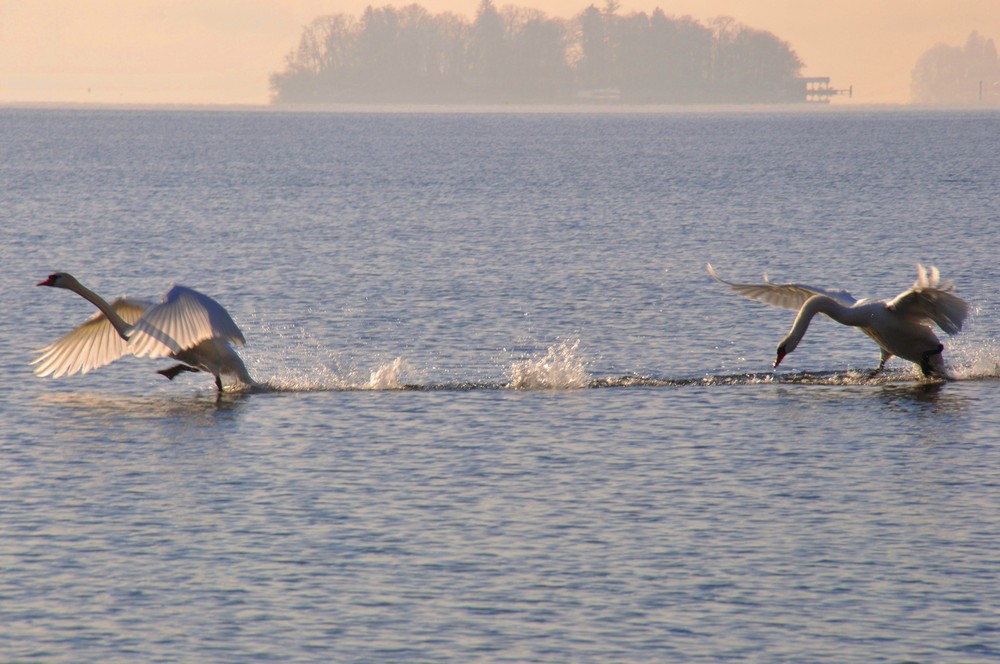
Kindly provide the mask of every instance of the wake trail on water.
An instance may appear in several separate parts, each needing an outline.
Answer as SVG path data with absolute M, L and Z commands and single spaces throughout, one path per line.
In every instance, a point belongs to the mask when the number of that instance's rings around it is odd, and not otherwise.
M 353 391 L 368 390 L 437 390 L 508 389 L 523 390 L 580 389 L 590 387 L 594 381 L 586 369 L 586 363 L 578 351 L 580 340 L 566 340 L 551 346 L 542 354 L 513 361 L 503 372 L 509 379 L 497 381 L 462 381 L 447 383 L 415 383 L 410 380 L 416 373 L 413 367 L 400 356 L 367 370 L 351 368 L 338 356 L 324 351 L 301 337 L 280 352 L 281 360 L 259 360 L 250 362 L 251 373 L 259 378 L 251 391 L 262 392 Z
M 495 380 L 463 380 L 439 382 L 419 382 L 418 371 L 401 356 L 385 361 L 378 361 L 370 368 L 360 368 L 322 347 L 305 335 L 285 336 L 286 345 L 250 363 L 251 373 L 260 379 L 251 392 L 386 391 L 398 390 L 421 391 L 511 390 L 519 391 L 592 389 L 756 385 L 785 385 L 874 386 L 907 383 L 933 383 L 941 381 L 922 378 L 916 367 L 903 363 L 873 376 L 869 370 L 708 373 L 696 375 L 664 376 L 636 374 L 595 376 L 588 369 L 589 363 L 578 338 L 558 341 L 542 351 L 527 354 L 498 366 L 503 378 Z M 969 341 L 949 346 L 949 368 L 955 380 L 986 380 L 1000 378 L 1000 346 L 994 342 Z

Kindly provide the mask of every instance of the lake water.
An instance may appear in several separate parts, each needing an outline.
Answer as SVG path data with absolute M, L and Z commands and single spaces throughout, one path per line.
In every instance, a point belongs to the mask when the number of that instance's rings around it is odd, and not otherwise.
M 1000 658 L 1000 209 L 1000 113 L 812 110 L 620 113 L 314 113 L 0 109 L 1 382 L 0 389 L 0 660 L 57 662 L 661 662 L 993 662 Z M 93 308 L 70 292 L 34 287 L 53 270 L 70 271 L 100 294 L 158 297 L 175 281 L 207 292 L 226 306 L 248 336 L 243 358 L 266 390 L 217 397 L 210 376 L 188 373 L 169 383 L 154 372 L 171 364 L 130 357 L 85 376 L 42 380 L 31 373 L 33 353 L 84 320 Z M 736 282 L 770 278 L 847 289 L 857 296 L 893 297 L 914 282 L 917 262 L 936 265 L 975 308 L 962 334 L 944 341 L 956 382 L 921 382 L 911 364 L 893 359 L 884 377 L 867 379 L 879 353 L 869 338 L 823 318 L 774 373 L 769 365 L 795 314 L 741 299 L 707 277 L 705 262 Z

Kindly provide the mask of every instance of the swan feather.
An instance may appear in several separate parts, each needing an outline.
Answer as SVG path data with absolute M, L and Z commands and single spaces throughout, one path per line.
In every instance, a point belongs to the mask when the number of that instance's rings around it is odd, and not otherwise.
M 39 350 L 40 356 L 30 364 L 37 365 L 33 373 L 42 377 L 51 375 L 56 378 L 66 375 L 83 374 L 106 365 L 126 355 L 132 354 L 128 343 L 120 337 L 103 312 L 96 312 L 82 324 L 51 344 Z M 111 304 L 112 309 L 130 325 L 134 325 L 151 305 L 147 301 L 118 297 Z
M 154 358 L 173 355 L 193 347 L 208 339 L 219 338 L 241 346 L 245 344 L 245 338 L 237 325 L 225 309 L 212 298 L 192 289 L 179 285 L 173 287 L 165 296 L 162 302 L 151 307 L 133 326 L 129 341 L 133 353 L 137 356 Z
M 730 282 L 719 277 L 711 264 L 706 264 L 709 274 L 717 281 L 728 286 L 734 291 L 744 297 L 782 308 L 797 310 L 809 299 L 816 295 L 825 295 L 833 298 L 846 306 L 852 306 L 858 301 L 848 292 L 843 290 L 837 291 L 800 284 L 779 284 L 770 282 L 765 275 L 763 283 L 755 284 L 742 284 Z

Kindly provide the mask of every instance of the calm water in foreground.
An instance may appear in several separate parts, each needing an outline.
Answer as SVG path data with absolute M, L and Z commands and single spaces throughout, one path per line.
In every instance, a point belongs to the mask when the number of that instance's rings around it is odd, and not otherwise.
M 830 111 L 627 114 L 325 114 L 9 110 L 0 110 L 0 247 L 2 291 L 0 417 L 0 660 L 63 662 L 410 662 L 531 661 L 990 662 L 1000 660 L 1000 158 L 1000 114 Z M 91 306 L 71 293 L 33 286 L 53 270 L 69 270 L 101 294 L 157 297 L 177 281 L 222 301 L 246 332 L 245 359 L 264 389 L 218 397 L 204 374 L 166 381 L 154 371 L 171 363 L 129 358 L 85 376 L 41 380 L 30 373 L 33 353 L 91 315 Z M 877 347 L 860 333 L 820 319 L 777 373 L 769 365 L 795 314 L 742 300 L 707 278 L 707 261 L 732 280 L 774 279 L 848 289 L 856 296 L 892 297 L 913 283 L 917 262 L 937 265 L 975 309 L 962 334 L 945 342 L 956 382 L 924 383 L 899 359 L 877 380 L 865 377 L 878 361 Z

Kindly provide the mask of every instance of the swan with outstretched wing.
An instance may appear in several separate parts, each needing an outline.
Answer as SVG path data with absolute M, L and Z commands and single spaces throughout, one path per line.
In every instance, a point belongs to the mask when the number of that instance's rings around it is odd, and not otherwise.
M 34 361 L 36 375 L 58 377 L 65 375 L 83 374 L 108 364 L 126 355 L 155 358 L 170 357 L 180 363 L 158 372 L 170 379 L 184 371 L 204 371 L 213 375 L 218 389 L 223 390 L 222 376 L 227 375 L 244 387 L 254 384 L 242 360 L 231 345 L 245 345 L 245 337 L 224 307 L 209 296 L 183 286 L 173 286 L 159 303 L 120 297 L 109 303 L 68 273 L 53 273 L 37 285 L 68 289 L 76 293 L 96 306 L 99 312 L 52 344 L 40 350 L 40 356 Z
M 941 281 L 938 269 L 932 266 L 929 270 L 918 264 L 918 278 L 910 288 L 894 298 L 884 300 L 856 299 L 845 291 L 836 291 L 797 284 L 775 284 L 766 279 L 760 284 L 738 284 L 721 279 L 711 265 L 707 263 L 707 270 L 713 278 L 744 297 L 780 307 L 799 310 L 792 328 L 778 346 L 774 367 L 778 366 L 786 355 L 798 346 L 814 316 L 821 312 L 841 324 L 857 327 L 877 343 L 881 352 L 880 362 L 873 373 L 878 373 L 892 356 L 896 356 L 917 364 L 925 376 L 948 377 L 942 356 L 943 346 L 931 327 L 932 323 L 950 335 L 958 334 L 969 312 L 969 305 L 954 293 L 954 285 L 949 281 Z

